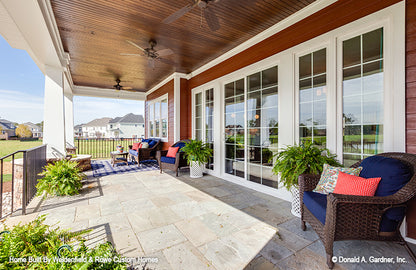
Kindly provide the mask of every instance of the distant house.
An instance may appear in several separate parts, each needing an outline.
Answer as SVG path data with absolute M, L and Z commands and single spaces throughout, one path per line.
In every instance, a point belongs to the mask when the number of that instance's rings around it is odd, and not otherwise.
M 43 131 L 41 127 L 37 125 L 30 122 L 26 122 L 28 123 L 24 123 L 22 124 L 26 126 L 31 130 L 32 134 L 32 137 L 35 138 L 42 138 L 43 136 Z
M 82 129 L 85 125 L 86 124 L 82 124 L 74 126 L 74 137 L 78 138 L 83 137 L 83 133 Z
M 82 127 L 82 137 L 89 138 L 103 138 L 107 137 L 107 126 L 109 122 L 113 118 L 105 117 L 93 120 L 83 126 Z
M 0 139 L 7 139 L 12 136 L 16 136 L 15 132 L 16 126 L 11 122 L 5 119 L 0 119 L 0 125 L 1 129 L 0 134 Z
M 122 117 L 117 117 L 109 121 L 107 128 L 108 132 L 106 138 L 139 138 L 144 136 L 144 119 L 142 115 L 137 115 L 130 113 Z

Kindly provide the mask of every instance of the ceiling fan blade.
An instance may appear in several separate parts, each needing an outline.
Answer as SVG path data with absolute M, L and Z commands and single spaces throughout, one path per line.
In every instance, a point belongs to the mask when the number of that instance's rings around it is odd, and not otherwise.
M 213 10 L 208 6 L 203 10 L 205 19 L 209 27 L 212 31 L 215 31 L 220 29 L 220 24 L 218 18 L 213 11 Z
M 166 56 L 174 54 L 174 52 L 170 49 L 163 49 L 155 52 L 160 56 Z
M 124 53 L 120 53 L 120 55 L 125 56 L 145 56 L 141 54 L 136 54 Z
M 130 44 L 143 51 L 145 51 L 145 49 L 144 49 L 135 43 L 129 40 L 126 40 L 126 42 L 128 42 Z
M 196 0 L 192 3 L 194 4 L 189 4 L 179 10 L 163 20 L 162 22 L 166 24 L 169 24 L 173 22 L 178 19 L 184 15 L 196 6 L 198 2 L 197 0 Z
M 148 66 L 153 69 L 155 68 L 155 63 L 154 58 L 148 58 Z
M 170 60 L 162 58 L 157 58 L 157 60 L 161 62 L 169 65 L 176 66 L 176 63 Z

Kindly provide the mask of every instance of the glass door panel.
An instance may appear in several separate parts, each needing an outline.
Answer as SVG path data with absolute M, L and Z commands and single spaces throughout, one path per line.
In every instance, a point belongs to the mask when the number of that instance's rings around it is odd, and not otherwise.
M 326 147 L 326 96 L 327 92 L 326 81 L 326 49 L 322 49 L 300 57 L 299 60 L 299 142 L 312 141 L 316 144 Z
M 245 176 L 245 151 L 244 147 L 245 143 L 245 130 L 244 109 L 245 111 L 244 79 L 240 79 L 240 80 L 229 83 L 225 85 L 225 91 L 224 95 L 225 101 L 225 108 L 224 112 L 225 122 L 224 130 L 225 134 L 225 173 L 244 178 Z
M 384 90 L 383 55 L 383 27 L 356 37 L 343 41 L 343 64 L 342 68 L 343 74 L 343 162 L 345 166 L 349 166 L 359 160 L 371 155 L 383 152 L 383 94 Z
M 204 142 L 208 143 L 210 148 L 214 151 L 214 131 L 213 124 L 214 102 L 214 92 L 213 88 L 201 91 L 195 94 L 194 109 L 194 131 L 195 139 L 204 141 Z M 206 168 L 212 170 L 214 169 L 214 159 L 215 158 L 211 157 L 206 165 Z
M 277 176 L 272 173 L 273 157 L 278 151 L 278 71 L 277 66 L 254 74 L 247 77 L 247 109 L 246 113 L 247 125 L 247 176 L 248 180 L 254 182 L 276 188 L 278 187 Z

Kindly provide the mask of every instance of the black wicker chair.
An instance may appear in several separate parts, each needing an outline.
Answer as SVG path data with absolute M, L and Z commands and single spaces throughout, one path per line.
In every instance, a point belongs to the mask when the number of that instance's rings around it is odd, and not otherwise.
M 398 224 L 394 232 L 380 232 L 380 226 L 384 213 L 389 209 L 401 207 L 406 207 L 408 203 L 416 194 L 416 156 L 411 154 L 403 153 L 384 153 L 377 155 L 399 160 L 403 163 L 407 165 L 412 172 L 412 176 L 408 183 L 393 195 L 383 197 L 379 196 L 364 196 L 344 195 L 331 193 L 327 195 L 327 201 L 325 221 L 324 225 L 308 209 L 303 202 L 303 196 L 305 191 L 312 191 L 316 186 L 320 179 L 320 175 L 300 175 L 299 181 L 301 208 L 301 228 L 306 231 L 306 226 L 305 222 L 308 222 L 319 236 L 325 247 L 327 255 L 327 265 L 331 270 L 335 264 L 332 262 L 333 250 L 333 242 L 343 240 L 365 240 L 388 241 L 395 241 L 404 245 L 412 258 L 416 263 L 415 255 L 404 240 L 400 233 L 399 229 L 403 219 Z M 359 167 L 359 162 L 350 167 Z

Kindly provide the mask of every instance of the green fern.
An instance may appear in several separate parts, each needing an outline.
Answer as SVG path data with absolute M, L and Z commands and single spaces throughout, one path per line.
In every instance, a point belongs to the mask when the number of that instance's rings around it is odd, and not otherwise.
M 83 187 L 81 181 L 85 176 L 78 167 L 78 163 L 76 162 L 65 160 L 61 160 L 52 164 L 48 164 L 43 172 L 38 175 L 45 176 L 41 179 L 40 179 L 37 185 L 37 195 L 41 195 L 44 191 L 48 195 L 55 195 L 59 196 L 72 195 L 78 194 L 80 189 Z
M 184 151 L 189 165 L 191 161 L 197 162 L 201 164 L 207 163 L 212 155 L 214 151 L 210 148 L 208 143 L 204 143 L 200 140 L 190 140 L 190 141 L 186 143 L 184 147 L 180 150 Z
M 72 232 L 54 227 L 44 224 L 45 216 L 41 216 L 25 225 L 18 224 L 12 228 L 5 227 L 10 233 L 1 235 L 0 248 L 0 269 L 74 269 L 83 269 L 87 270 L 92 269 L 126 269 L 126 264 L 112 261 L 110 262 L 95 262 L 94 257 L 109 258 L 122 258 L 114 249 L 111 244 L 107 243 L 98 245 L 91 249 L 85 245 L 84 235 L 90 232 L 90 230 L 77 232 Z M 57 250 L 64 244 L 70 245 L 72 251 L 66 250 L 62 253 L 67 258 L 85 258 L 89 261 L 83 262 L 65 262 L 53 261 L 57 256 Z M 10 257 L 17 258 L 48 258 L 50 262 L 38 262 L 34 263 L 24 262 L 10 262 Z M 73 248 L 78 242 L 78 249 Z
M 337 160 L 335 155 L 330 153 L 329 149 L 317 147 L 312 141 L 308 141 L 300 145 L 287 146 L 274 156 L 275 160 L 275 163 L 272 170 L 274 174 L 280 174 L 280 180 L 289 191 L 291 187 L 298 187 L 298 177 L 302 174 L 318 174 L 322 173 L 324 163 L 334 166 L 342 166 Z

